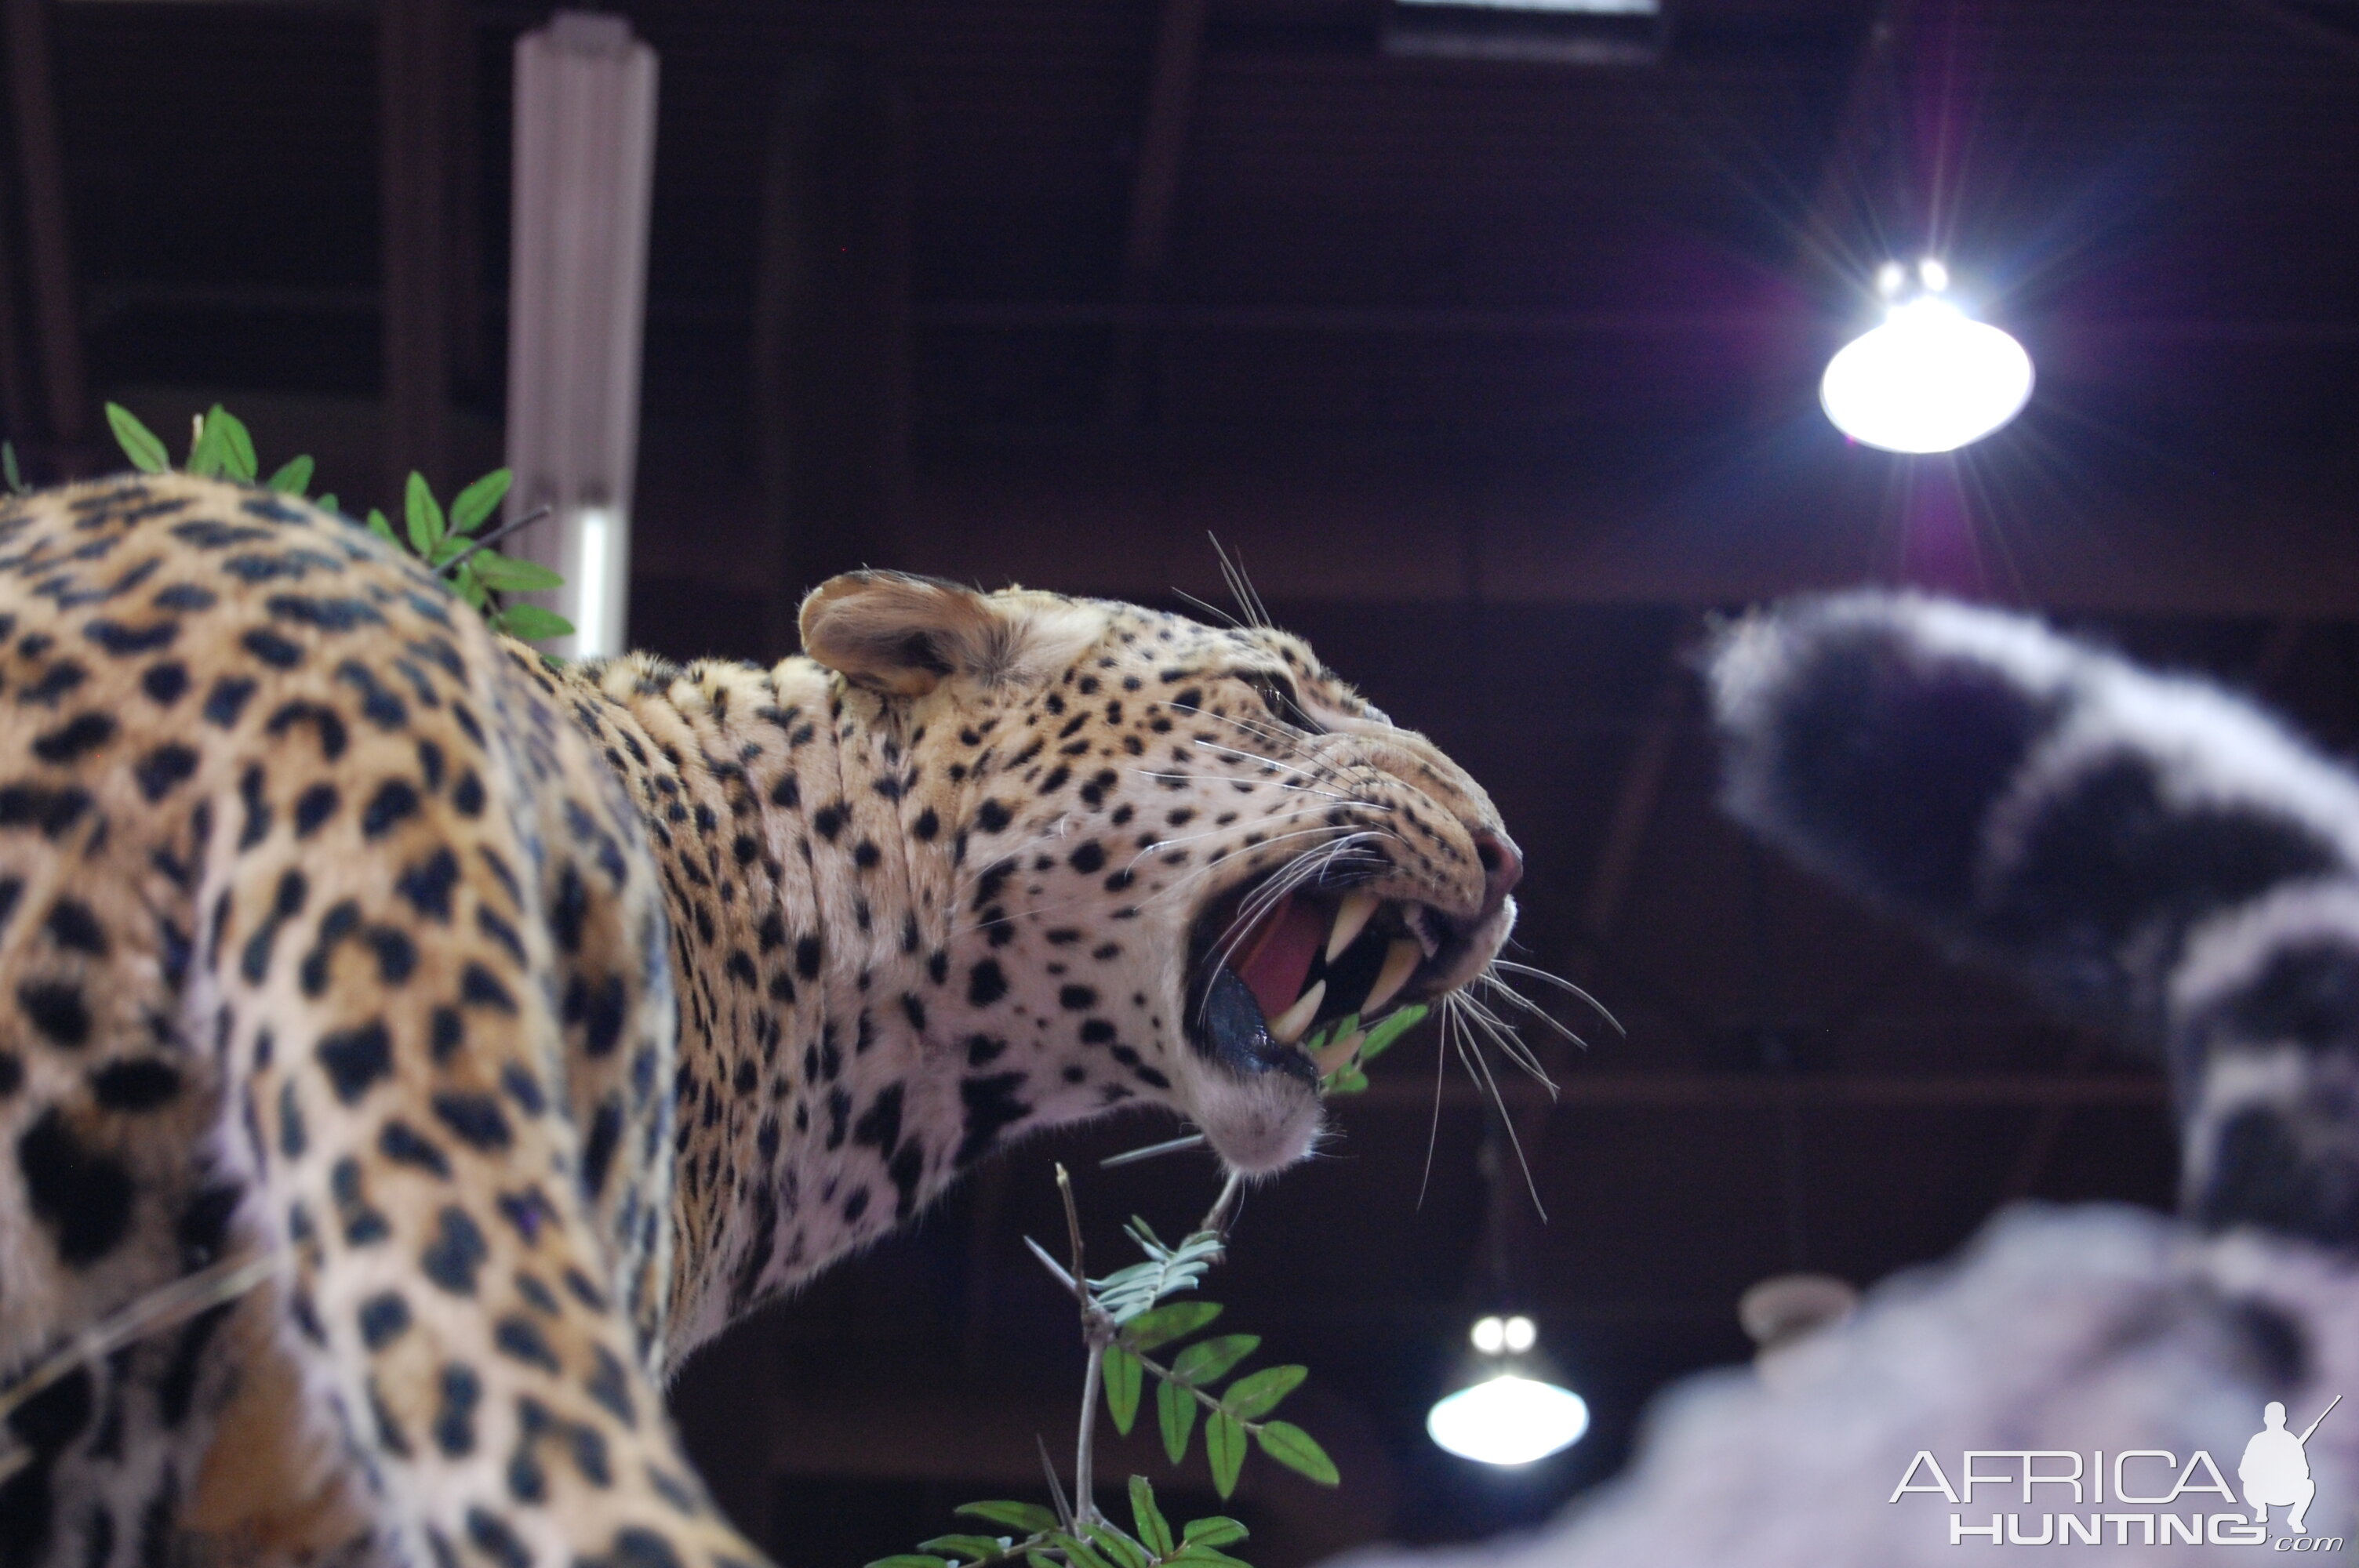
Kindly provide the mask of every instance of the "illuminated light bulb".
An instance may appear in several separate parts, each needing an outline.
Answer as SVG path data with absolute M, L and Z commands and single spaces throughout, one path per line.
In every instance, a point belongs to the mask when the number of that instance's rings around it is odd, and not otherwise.
M 1484 1464 L 1508 1466 L 1528 1464 L 1571 1445 L 1586 1433 L 1590 1419 L 1586 1402 L 1569 1390 L 1512 1374 L 1502 1374 L 1445 1397 L 1432 1407 L 1426 1426 L 1436 1444 L 1458 1456 Z
M 1885 322 L 1843 347 L 1828 364 L 1821 388 L 1822 407 L 1839 430 L 1864 444 L 1896 452 L 1919 454 L 1950 451 L 1989 435 L 2008 423 L 2028 401 L 2034 380 L 2033 362 L 2018 342 L 1996 328 L 1972 320 L 1949 302 L 1925 296 L 1891 308 Z
M 1880 294 L 1887 298 L 1897 297 L 1907 284 L 1907 271 L 1897 261 L 1888 261 L 1879 268 L 1876 276 L 1876 286 Z
M 1484 1316 L 1475 1322 L 1470 1332 L 1470 1339 L 1475 1349 L 1484 1355 L 1497 1355 L 1505 1348 L 1506 1342 L 1506 1328 L 1501 1318 L 1495 1316 Z
M 1930 292 L 1938 293 L 1947 290 L 1950 279 L 1946 265 L 1936 258 L 1927 257 L 1919 261 L 1919 277 L 1923 287 Z
M 1505 1347 L 1509 1352 L 1519 1354 L 1530 1350 L 1536 1343 L 1537 1336 L 1536 1326 L 1530 1318 L 1519 1314 L 1507 1318 L 1503 1326 L 1503 1337 Z

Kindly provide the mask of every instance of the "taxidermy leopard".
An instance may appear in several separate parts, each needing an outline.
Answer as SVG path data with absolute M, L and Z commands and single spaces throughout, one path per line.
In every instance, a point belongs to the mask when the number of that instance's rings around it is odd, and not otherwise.
M 162 1563 L 187 1531 L 241 1560 L 676 1568 L 757 1562 L 686 1468 L 660 1403 L 664 1370 L 741 1314 L 910 1217 L 965 1168 L 1023 1130 L 1145 1103 L 1190 1118 L 1234 1171 L 1271 1173 L 1305 1154 L 1321 1127 L 1317 1069 L 1294 1042 L 1324 1019 L 1451 991 L 1488 963 L 1511 926 L 1520 860 L 1483 790 L 1438 750 L 1356 697 L 1298 640 L 1258 625 L 1220 629 L 1121 604 L 861 572 L 823 584 L 802 607 L 804 654 L 771 667 L 633 657 L 559 667 L 492 634 L 424 569 L 344 519 L 269 492 L 164 475 L 90 483 L 0 503 L 0 1390 L 159 1286 L 249 1253 L 280 1265 L 263 1288 L 71 1369 L 7 1415 L 21 1466 L 0 1490 L 0 1568 Z

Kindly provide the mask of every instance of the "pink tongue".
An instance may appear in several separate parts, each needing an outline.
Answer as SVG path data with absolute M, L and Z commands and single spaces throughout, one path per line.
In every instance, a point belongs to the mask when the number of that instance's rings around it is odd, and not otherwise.
M 1244 944 L 1230 967 L 1253 992 L 1266 1018 L 1275 1017 L 1299 999 L 1312 961 L 1323 945 L 1328 922 L 1320 911 L 1308 902 L 1288 893 L 1273 912 L 1263 918 Z

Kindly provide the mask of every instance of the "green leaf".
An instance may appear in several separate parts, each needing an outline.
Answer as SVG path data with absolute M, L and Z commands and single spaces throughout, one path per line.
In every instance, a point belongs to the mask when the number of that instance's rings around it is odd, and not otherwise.
M 1320 1028 L 1299 1043 L 1299 1048 L 1308 1054 L 1315 1055 L 1333 1042 L 1341 1040 L 1359 1030 L 1359 1016 L 1355 1011 Z
M 1168 1457 L 1175 1466 L 1183 1463 L 1198 1411 L 1198 1401 L 1179 1385 L 1162 1380 L 1158 1386 L 1157 1401 L 1159 1430 Z
M 1261 1341 L 1258 1336 L 1240 1334 L 1219 1336 L 1189 1346 L 1172 1362 L 1172 1371 L 1179 1379 L 1201 1386 L 1220 1379 L 1259 1346 Z
M 1128 1488 L 1132 1509 L 1139 1538 L 1158 1558 L 1170 1556 L 1175 1545 L 1169 1524 L 1157 1505 L 1152 1486 L 1147 1476 L 1135 1475 L 1129 1478 Z
M 1183 1527 L 1182 1539 L 1188 1543 L 1217 1548 L 1245 1539 L 1250 1535 L 1247 1528 L 1238 1520 L 1223 1516 L 1210 1516 L 1190 1521 Z
M 981 1563 L 1006 1556 L 1011 1542 L 996 1538 L 970 1534 L 949 1534 L 919 1543 L 918 1550 L 922 1552 L 936 1552 L 972 1563 Z
M 0 440 L 0 480 L 5 480 L 5 486 L 13 494 L 25 494 L 29 492 L 29 488 L 22 479 L 16 450 L 12 443 Z
M 1027 1551 L 1026 1557 L 1030 1568 L 1065 1568 L 1065 1565 L 1041 1550 L 1035 1549 Z
M 461 552 L 470 547 L 467 540 L 456 535 L 446 534 L 425 557 L 429 565 L 440 567 L 445 565 Z
M 1238 1379 L 1221 1397 L 1223 1411 L 1239 1422 L 1256 1421 L 1274 1408 L 1307 1378 L 1308 1368 L 1299 1364 L 1269 1368 Z
M 487 608 L 489 595 L 476 576 L 472 560 L 459 565 L 451 579 L 452 589 L 466 602 L 480 612 Z
M 1233 1494 L 1245 1453 L 1246 1434 L 1239 1422 L 1223 1411 L 1214 1411 L 1208 1418 L 1206 1429 L 1206 1448 L 1215 1488 L 1224 1501 Z
M 1255 1435 L 1266 1454 L 1319 1484 L 1331 1487 L 1339 1484 L 1339 1471 L 1325 1452 L 1303 1429 L 1283 1421 L 1263 1422 Z
M 1060 1528 L 1060 1521 L 1050 1510 L 1039 1505 L 1008 1500 L 987 1500 L 958 1506 L 953 1511 L 959 1514 L 1006 1526 L 1028 1535 L 1048 1533 Z
M 1203 1565 L 1203 1568 L 1250 1568 L 1238 1559 L 1202 1544 L 1186 1544 L 1172 1561 L 1179 1563 Z
M 252 482 L 258 473 L 258 461 L 250 433 L 243 423 L 216 403 L 204 418 L 206 437 L 215 443 L 222 470 L 230 478 L 244 482 Z
M 317 498 L 315 504 L 323 510 L 332 513 L 337 513 L 341 511 L 337 495 L 333 492 L 327 492 Z
M 370 532 L 377 535 L 388 543 L 399 546 L 399 541 L 385 514 L 378 509 L 371 508 L 366 516 L 366 524 Z
M 408 480 L 405 497 L 405 515 L 407 534 L 412 548 L 421 557 L 427 556 L 444 535 L 446 529 L 444 515 L 423 476 L 413 470 Z
M 510 488 L 513 477 L 510 470 L 502 468 L 491 471 L 467 486 L 453 500 L 448 512 L 451 533 L 462 535 L 472 534 L 498 506 Z
M 1146 1352 L 1199 1331 L 1215 1319 L 1223 1309 L 1219 1303 L 1197 1301 L 1172 1303 L 1141 1314 L 1121 1326 L 1125 1346 L 1137 1352 Z
M 200 416 L 195 422 L 195 434 L 184 466 L 188 473 L 207 477 L 220 477 L 225 470 L 224 430 L 208 415 Z
M 1430 1010 L 1424 1004 L 1411 1004 L 1397 1010 L 1371 1027 L 1358 1054 L 1363 1064 L 1372 1061 L 1393 1044 L 1408 1031 L 1422 1021 Z
M 314 473 L 314 460 L 310 455 L 299 455 L 276 470 L 267 482 L 267 487 L 275 492 L 299 496 L 305 495 Z
M 1197 1232 L 1174 1246 L 1164 1245 L 1141 1218 L 1134 1217 L 1125 1228 L 1147 1255 L 1147 1260 L 1090 1282 L 1099 1305 L 1119 1325 L 1144 1314 L 1164 1298 L 1180 1290 L 1194 1288 L 1209 1267 L 1219 1259 L 1226 1243 L 1218 1232 Z
M 104 405 L 105 415 L 118 443 L 135 468 L 145 472 L 158 473 L 169 470 L 168 453 L 163 442 L 128 410 L 118 404 L 110 402 Z
M 496 629 L 508 635 L 526 642 L 540 641 L 571 634 L 574 630 L 572 623 L 562 616 L 538 606 L 527 604 L 507 607 L 495 622 Z
M 865 1568 L 949 1568 L 946 1561 L 940 1557 L 910 1553 L 901 1553 L 876 1560 L 867 1564 Z
M 1087 1542 L 1061 1530 L 1050 1532 L 1049 1539 L 1066 1553 L 1071 1568 L 1112 1568 L 1103 1556 Z
M 564 579 L 560 574 L 540 564 L 511 557 L 487 547 L 480 550 L 470 559 L 487 589 L 503 592 L 540 591 L 562 587 Z
M 1129 1434 L 1135 1422 L 1142 1387 L 1143 1368 L 1139 1360 L 1117 1345 L 1106 1346 L 1103 1365 L 1103 1384 L 1109 1413 L 1118 1433 L 1125 1437 Z
M 1359 1066 L 1346 1066 L 1331 1075 L 1321 1086 L 1321 1092 L 1327 1095 L 1364 1093 L 1370 1087 L 1370 1081 L 1364 1072 Z
M 1150 1568 L 1153 1557 L 1144 1547 L 1115 1529 L 1102 1522 L 1093 1522 L 1086 1527 L 1087 1538 L 1121 1568 Z

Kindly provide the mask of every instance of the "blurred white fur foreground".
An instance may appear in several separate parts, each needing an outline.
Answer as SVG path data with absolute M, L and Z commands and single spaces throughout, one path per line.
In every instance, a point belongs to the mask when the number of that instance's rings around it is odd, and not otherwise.
M 1957 1260 L 1896 1277 L 1871 1292 L 1855 1319 L 1775 1353 L 1767 1379 L 1748 1368 L 1699 1377 L 1658 1400 L 1629 1471 L 1537 1532 L 1454 1552 L 1353 1554 L 1348 1568 L 1414 1563 L 1420 1568 L 1832 1568 L 2041 1560 L 2079 1563 L 2257 1562 L 2265 1552 L 2313 1554 L 2338 1538 L 2348 1555 L 2359 1484 L 2359 1397 L 2345 1401 L 2306 1447 L 2317 1491 L 2305 1538 L 2286 1533 L 2283 1507 L 2270 1509 L 2267 1541 L 2240 1545 L 2160 1543 L 2160 1514 L 2184 1520 L 2233 1511 L 2248 1522 L 2236 1466 L 2268 1400 L 2282 1400 L 2298 1432 L 2339 1391 L 2359 1395 L 2359 1284 L 2349 1265 L 2318 1248 L 2249 1232 L 2206 1239 L 2165 1217 L 2125 1206 L 2024 1206 L 2002 1213 Z M 1919 1451 L 1930 1451 L 1955 1489 L 1971 1449 L 1980 1476 L 2022 1476 L 2021 1450 L 2072 1451 L 2081 1456 L 2085 1500 L 2091 1451 L 2104 1453 L 2105 1500 L 2073 1503 L 2071 1487 L 2042 1482 L 2027 1505 L 2020 1482 L 1976 1485 L 1970 1503 L 1919 1490 L 1891 1500 Z M 2117 1456 L 2136 1449 L 2166 1452 L 2130 1459 L 2124 1478 L 2136 1496 L 2167 1495 L 2199 1449 L 2208 1453 L 2238 1499 L 2223 1498 L 2199 1465 L 2175 1502 L 2118 1501 L 2111 1476 Z M 2082 1520 L 2103 1514 L 2101 1543 L 2013 1544 L 2005 1536 L 2039 1538 L 2045 1517 L 2070 1510 Z M 1972 1527 L 2001 1526 L 1998 1549 L 1982 1533 L 1951 1543 L 1951 1515 Z M 2040 1475 L 2069 1474 L 2071 1461 L 2047 1458 Z

